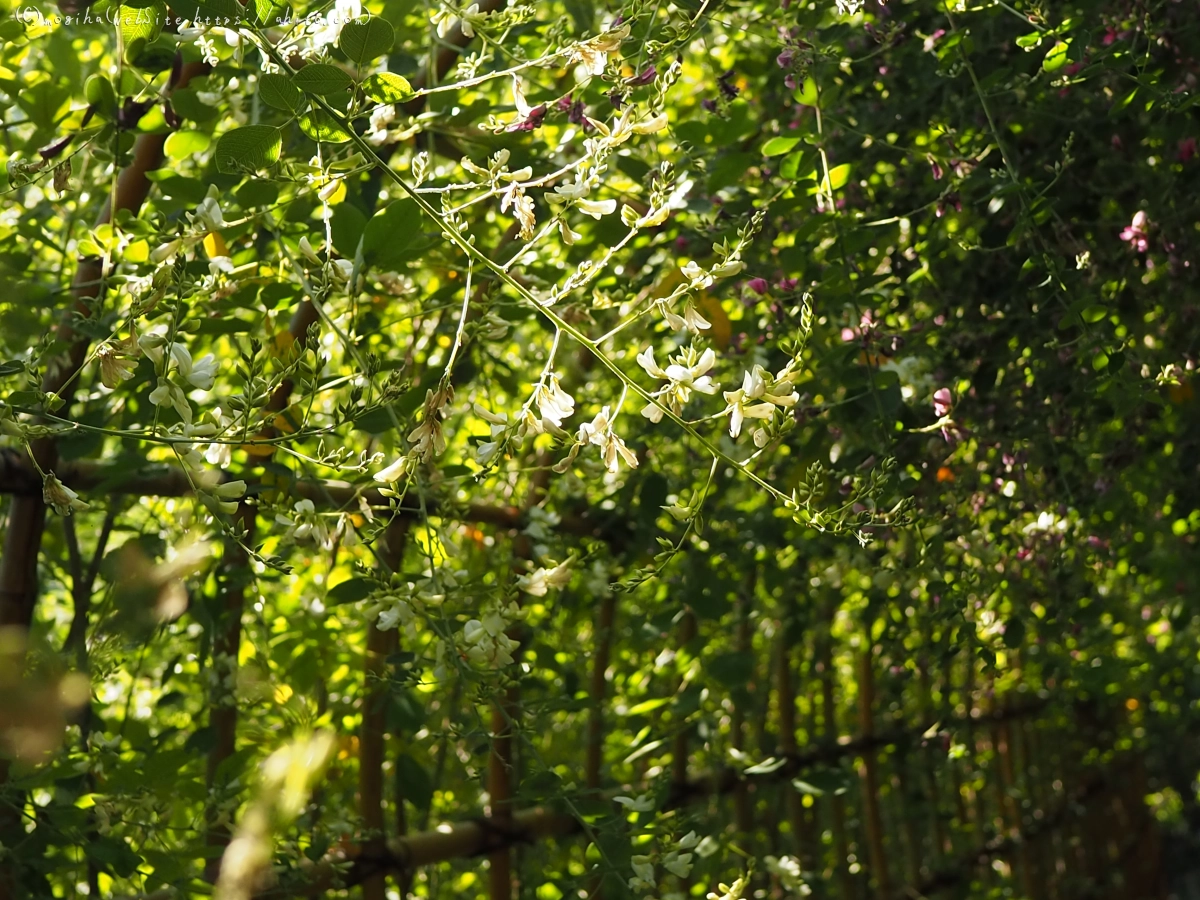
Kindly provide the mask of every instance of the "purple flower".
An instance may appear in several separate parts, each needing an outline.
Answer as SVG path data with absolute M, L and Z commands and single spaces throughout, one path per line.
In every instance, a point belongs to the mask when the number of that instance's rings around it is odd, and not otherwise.
M 617 110 L 621 110 L 623 108 L 625 101 L 624 95 L 618 88 L 614 88 L 606 94 L 613 107 Z
M 933 405 L 935 414 L 940 418 L 948 415 L 952 408 L 953 404 L 953 398 L 949 389 L 944 387 L 937 390 L 933 396 Z
M 755 293 L 761 296 L 767 293 L 769 285 L 766 279 L 761 277 L 755 277 L 746 282 L 746 286 Z
M 655 66 L 651 65 L 641 73 L 627 80 L 625 83 L 631 86 L 642 86 L 651 83 L 657 76 L 657 71 Z
M 706 111 L 715 112 L 717 108 L 716 102 L 710 98 L 706 98 L 701 101 L 702 106 Z
M 798 279 L 792 278 L 783 278 L 776 284 L 776 288 L 781 291 L 788 292 L 795 290 L 798 285 Z
M 1148 235 L 1147 231 L 1149 224 L 1147 214 L 1142 209 L 1134 214 L 1131 224 L 1121 231 L 1120 239 L 1127 242 L 1140 253 L 1145 253 L 1148 249 Z
M 937 160 L 932 157 L 929 157 L 932 173 L 934 180 L 941 180 L 944 174 L 944 172 Z
M 790 69 L 794 64 L 796 56 L 796 48 L 788 47 L 778 54 L 776 61 L 779 67 L 785 69 Z
M 572 106 L 572 98 L 571 94 L 566 94 L 556 102 L 556 109 L 561 112 L 566 112 L 570 110 Z
M 784 82 L 786 87 L 790 90 L 797 90 L 798 84 L 795 75 L 790 73 L 785 76 Z
M 532 131 L 539 127 L 542 123 L 546 114 L 546 106 L 542 104 L 531 110 L 527 118 L 520 122 L 510 125 L 507 129 L 508 132 L 527 132 Z
M 584 113 L 585 109 L 582 100 L 577 100 L 570 108 L 567 120 L 573 124 L 579 125 L 584 124 Z

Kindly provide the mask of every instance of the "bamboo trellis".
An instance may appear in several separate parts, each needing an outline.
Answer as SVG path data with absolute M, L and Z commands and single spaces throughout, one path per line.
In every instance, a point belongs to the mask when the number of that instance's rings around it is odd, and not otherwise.
M 1144 764 L 1134 751 L 1122 751 L 1102 765 L 1083 766 L 1083 753 L 1106 743 L 1098 732 L 1066 733 L 1078 717 L 1053 695 L 981 708 L 983 690 L 970 663 L 958 685 L 944 678 L 940 709 L 958 708 L 958 717 L 936 717 L 928 681 L 921 682 L 920 723 L 882 722 L 878 711 L 881 673 L 871 645 L 857 650 L 857 733 L 845 736 L 839 727 L 833 637 L 827 621 L 814 639 L 813 664 L 803 671 L 794 648 L 781 639 L 771 672 L 759 672 L 758 707 L 777 711 L 779 765 L 764 774 L 729 768 L 693 773 L 687 731 L 676 733 L 668 808 L 716 797 L 732 797 L 734 832 L 751 843 L 771 785 L 785 785 L 787 831 L 807 869 L 831 872 L 830 896 L 891 900 L 957 890 L 999 868 L 1009 870 L 1031 900 L 1161 896 L 1156 825 L 1144 806 Z M 407 889 L 419 867 L 479 856 L 490 858 L 490 900 L 509 900 L 519 871 L 510 854 L 520 845 L 585 833 L 590 826 L 558 805 L 514 809 L 522 721 L 519 697 L 511 690 L 498 703 L 492 722 L 489 814 L 409 835 L 402 796 L 396 797 L 393 827 L 389 829 L 382 783 L 387 750 L 381 662 L 396 649 L 396 634 L 368 626 L 359 757 L 360 813 L 367 837 L 261 892 L 315 894 L 332 888 L 361 885 L 366 900 L 383 900 L 388 876 Z M 19 453 L 0 450 L 0 492 L 12 495 L 0 571 L 0 625 L 29 628 L 36 603 L 36 566 L 45 520 L 40 477 Z M 72 487 L 115 494 L 181 496 L 192 490 L 184 471 L 167 465 L 139 471 L 91 460 L 59 462 L 53 439 L 40 439 L 32 449 L 39 463 Z M 617 790 L 604 791 L 605 672 L 613 655 L 619 604 L 611 594 L 597 607 L 584 764 L 586 797 L 611 797 Z M 151 187 L 146 173 L 161 164 L 163 135 L 142 135 L 115 194 L 116 208 L 136 212 Z M 289 484 L 251 485 L 250 495 L 273 489 L 330 506 L 388 502 L 378 492 L 344 482 L 298 480 Z M 815 765 L 857 761 L 862 776 L 857 790 L 818 798 L 809 807 L 788 783 Z M 239 559 L 232 545 L 226 560 L 217 649 L 236 661 L 243 610 L 243 587 L 233 573 Z M 525 515 L 519 508 L 469 505 L 453 508 L 426 507 L 425 512 L 513 531 Z M 209 785 L 237 746 L 237 706 L 217 706 L 210 711 L 217 739 L 209 757 Z M 43 388 L 71 400 L 69 385 L 86 356 L 87 339 L 74 334 L 67 316 L 59 332 L 71 348 L 66 362 L 48 375 Z M 398 571 L 415 511 L 402 509 L 386 534 L 380 565 Z M 965 756 L 939 770 L 923 740 L 933 730 L 964 735 Z M 923 784 L 929 834 L 917 831 L 900 774 Z M 76 276 L 77 311 L 85 314 L 103 274 L 89 261 Z M 738 750 L 764 741 L 765 726 L 749 722 L 738 707 L 732 737 Z M 440 78 L 450 68 L 467 39 L 456 28 L 432 62 Z M 311 302 L 298 306 L 289 328 L 294 339 L 303 343 L 317 317 Z M 561 527 L 577 535 L 613 537 L 583 514 L 564 517 Z M 738 647 L 749 649 L 751 601 L 746 597 L 738 608 Z M 228 828 L 212 819 L 206 841 L 218 849 L 228 843 Z M 687 610 L 679 622 L 679 644 L 688 644 L 699 626 Z M 293 386 L 284 383 L 269 401 L 272 410 L 286 409 Z M 182 68 L 176 87 L 205 72 L 203 65 Z M 807 695 L 810 714 L 802 727 L 796 716 L 799 697 Z M 239 511 L 246 529 L 254 530 L 254 508 L 247 504 Z M 1097 829 L 1096 821 L 1118 821 L 1120 829 Z M 0 896 L 10 896 L 12 886 L 0 878 Z M 498 0 L 484 0 L 482 12 L 500 7 Z M 0 784 L 7 779 L 7 764 L 0 759 Z M 909 883 L 895 884 L 901 867 Z M 812 739 L 818 718 L 822 741 Z M 420 97 L 405 110 L 419 112 Z M 207 873 L 215 881 L 217 859 Z

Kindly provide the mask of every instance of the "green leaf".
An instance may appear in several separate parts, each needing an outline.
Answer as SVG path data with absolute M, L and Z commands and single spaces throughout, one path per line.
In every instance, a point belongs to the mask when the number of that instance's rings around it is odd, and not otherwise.
M 796 145 L 800 143 L 801 137 L 774 137 L 767 141 L 761 150 L 764 157 L 770 157 L 782 155 L 791 151 Z
M 255 0 L 254 4 L 257 17 L 260 24 L 268 26 L 280 24 L 287 20 L 290 11 L 287 3 L 276 0 Z
M 654 740 L 636 749 L 627 756 L 623 761 L 624 765 L 635 761 L 657 749 L 665 743 L 663 740 Z
M 93 836 L 87 843 L 85 849 L 88 857 L 102 864 L 117 877 L 126 878 L 133 874 L 141 863 L 141 858 L 129 848 L 123 839 L 113 836 Z
M 1033 32 L 1016 38 L 1016 44 L 1023 49 L 1030 49 L 1040 45 L 1043 35 L 1039 32 Z
M 372 264 L 386 269 L 393 268 L 405 259 L 404 252 L 419 235 L 422 221 L 421 211 L 413 200 L 406 198 L 394 202 L 368 221 L 363 231 L 363 244 L 364 258 Z
M 363 22 L 355 21 L 344 24 L 339 39 L 338 46 L 349 59 L 360 66 L 389 52 L 394 44 L 395 36 L 392 26 L 381 18 L 372 17 Z
M 414 759 L 408 754 L 401 754 L 396 760 L 396 782 L 403 797 L 411 803 L 419 810 L 425 810 L 429 808 L 432 801 L 434 791 L 432 782 L 426 770 Z
M 326 606 L 331 606 L 355 602 L 366 598 L 375 587 L 375 583 L 364 577 L 356 577 L 339 583 L 328 591 L 326 597 Z
M 401 76 L 391 73 L 378 73 L 370 76 L 362 82 L 361 87 L 367 96 L 379 103 L 396 103 L 403 102 L 411 98 L 415 93 L 407 80 Z
M 818 99 L 818 93 L 814 78 L 807 77 L 802 86 L 793 92 L 793 97 L 796 102 L 808 106 L 816 106 Z
M 259 96 L 264 103 L 276 109 L 295 114 L 303 107 L 304 101 L 303 92 L 286 76 L 275 73 L 269 73 L 260 76 L 259 87 Z
M 1093 324 L 1102 320 L 1107 316 L 1108 312 L 1107 307 L 1102 305 L 1092 305 L 1087 307 L 1081 312 L 1081 316 L 1086 323 Z
M 631 716 L 641 715 L 659 708 L 669 703 L 671 698 L 660 697 L 647 700 L 635 705 L 628 710 L 626 715 Z
M 315 63 L 310 63 L 297 71 L 292 79 L 293 84 L 298 88 L 306 93 L 324 96 L 344 91 L 351 87 L 354 82 L 350 75 L 340 68 L 331 64 Z
M 155 39 L 162 30 L 167 10 L 166 3 L 161 0 L 156 0 L 143 6 L 124 4 L 117 10 L 118 24 L 120 35 L 126 49 L 127 59 L 147 43 Z
M 351 134 L 347 131 L 334 119 L 322 110 L 314 109 L 301 116 L 299 122 L 302 132 L 313 140 L 331 143 L 344 143 L 351 140 Z
M 1100 351 L 1092 358 L 1092 366 L 1095 371 L 1100 371 L 1108 367 L 1110 360 L 1108 355 L 1105 351 Z
M 0 363 L 0 377 L 11 375 L 25 370 L 26 366 L 22 361 L 16 360 Z
M 193 131 L 177 131 L 167 137 L 164 148 L 166 154 L 170 159 L 179 161 L 187 159 L 207 149 L 211 143 L 211 137 L 205 133 Z
M 828 190 L 838 190 L 846 184 L 849 178 L 850 172 L 850 164 L 843 164 L 833 168 L 829 172 L 829 179 Z
M 277 127 L 264 125 L 251 125 L 234 129 L 226 133 L 218 141 L 215 154 L 218 170 L 225 173 L 236 173 L 248 170 L 255 171 L 269 167 L 279 160 L 282 147 L 281 133 Z
M 1060 41 L 1053 45 L 1046 55 L 1043 61 L 1043 69 L 1049 73 L 1054 72 L 1063 67 L 1067 63 L 1068 43 Z

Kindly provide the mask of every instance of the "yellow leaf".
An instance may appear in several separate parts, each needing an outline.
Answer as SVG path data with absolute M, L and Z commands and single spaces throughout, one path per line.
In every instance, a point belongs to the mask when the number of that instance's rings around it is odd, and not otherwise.
M 697 299 L 697 306 L 702 315 L 711 323 L 710 335 L 717 348 L 723 351 L 728 349 L 731 340 L 732 330 L 730 321 L 720 301 L 704 290 Z
M 210 232 L 205 237 L 203 241 L 203 246 L 208 257 L 213 258 L 223 256 L 229 256 L 228 248 L 222 236 L 216 232 Z

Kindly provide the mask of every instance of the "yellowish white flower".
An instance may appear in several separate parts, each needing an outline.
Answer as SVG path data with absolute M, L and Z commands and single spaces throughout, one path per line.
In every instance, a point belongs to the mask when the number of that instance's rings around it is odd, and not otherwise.
M 710 347 L 698 354 L 694 347 L 690 346 L 674 357 L 666 369 L 661 368 L 654 359 L 653 348 L 648 347 L 637 357 L 637 361 L 652 377 L 667 380 L 668 384 L 650 395 L 660 400 L 673 413 L 680 415 L 693 390 L 706 394 L 714 394 L 720 388 L 707 373 L 716 363 L 715 353 Z M 642 415 L 654 423 L 660 422 L 664 411 L 657 404 L 649 404 L 642 409 Z
M 90 505 L 79 499 L 78 494 L 63 484 L 53 472 L 45 473 L 43 484 L 43 501 L 59 515 L 68 516 L 77 511 L 87 510 Z
M 795 405 L 799 398 L 790 381 L 791 374 L 785 369 L 773 377 L 760 366 L 755 366 L 753 370 L 744 374 L 742 387 L 737 390 L 724 392 L 723 396 L 728 405 L 724 412 L 730 415 L 730 435 L 735 438 L 739 436 L 745 418 L 769 419 L 773 416 L 775 407 L 789 408 Z
M 605 406 L 590 423 L 583 423 L 578 430 L 578 442 L 589 443 L 599 447 L 606 466 L 610 473 L 615 473 L 619 467 L 619 460 L 623 460 L 632 468 L 637 468 L 638 462 L 636 454 L 629 450 L 622 439 L 613 432 L 610 407 Z
M 551 588 L 560 588 L 569 583 L 571 576 L 571 568 L 575 558 L 572 556 L 563 562 L 552 567 L 540 567 L 532 572 L 518 578 L 517 583 L 518 588 L 528 594 L 539 597 L 546 595 Z

